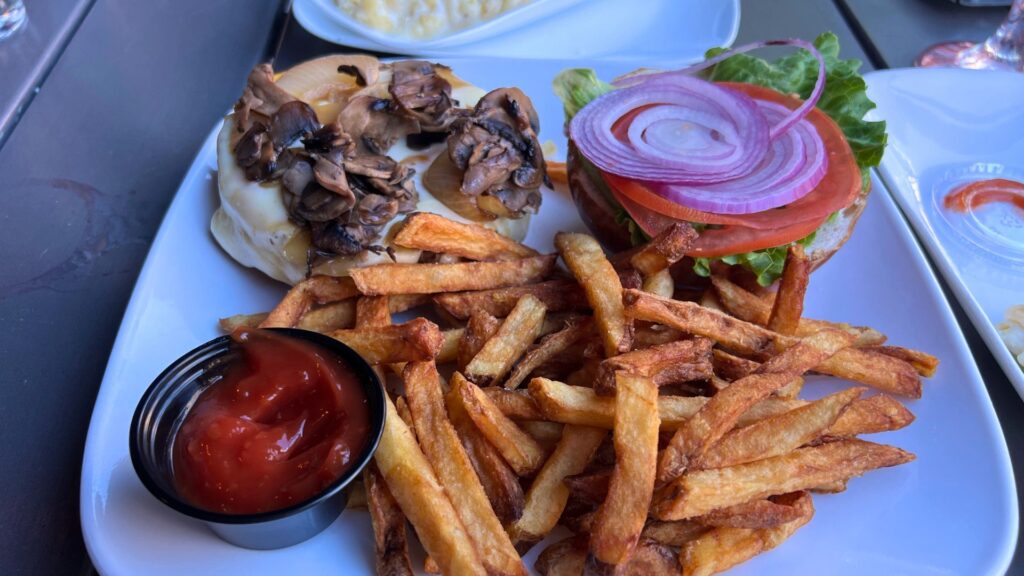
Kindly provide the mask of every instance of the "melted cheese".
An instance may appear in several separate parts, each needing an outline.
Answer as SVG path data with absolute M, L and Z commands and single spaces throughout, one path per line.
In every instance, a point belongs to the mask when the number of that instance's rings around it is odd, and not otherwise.
M 307 232 L 289 220 L 282 198 L 283 191 L 279 181 L 260 183 L 249 181 L 235 161 L 232 141 L 235 125 L 233 115 L 228 115 L 217 140 L 218 172 L 218 186 L 221 205 L 213 215 L 210 226 L 214 238 L 231 257 L 243 265 L 255 268 L 282 282 L 294 284 L 307 276 L 307 250 L 310 245 Z M 425 150 L 412 151 L 403 141 L 398 141 L 388 154 L 398 161 L 404 161 L 417 171 L 413 178 L 420 195 L 417 211 L 435 213 L 454 220 L 466 221 L 429 194 L 422 185 L 421 176 L 436 156 L 446 150 L 444 143 L 434 145 Z M 344 276 L 349 268 L 391 261 L 387 255 L 364 251 L 358 255 L 338 258 L 318 266 L 313 272 Z M 526 235 L 529 217 L 516 220 L 500 219 L 483 225 L 521 241 Z M 465 106 L 474 104 L 485 93 L 478 88 L 465 85 L 453 88 L 453 96 Z M 420 251 L 395 247 L 396 260 L 400 262 L 416 262 Z M 398 216 L 385 226 L 381 237 L 387 241 L 395 234 L 394 226 L 405 219 Z

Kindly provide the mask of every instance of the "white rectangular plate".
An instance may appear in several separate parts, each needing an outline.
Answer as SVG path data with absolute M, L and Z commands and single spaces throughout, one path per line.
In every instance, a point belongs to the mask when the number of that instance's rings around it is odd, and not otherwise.
M 1009 564 L 1018 528 L 1016 496 L 1006 445 L 982 381 L 933 274 L 891 199 L 880 189 L 875 192 L 850 242 L 812 278 L 807 314 L 817 317 L 873 326 L 888 334 L 893 343 L 923 349 L 943 359 L 937 376 L 926 383 L 924 399 L 908 403 L 918 420 L 909 428 L 870 439 L 900 446 L 917 454 L 917 461 L 853 480 L 844 494 L 815 496 L 817 515 L 790 542 L 737 568 L 734 574 L 998 574 Z M 298 546 L 266 553 L 243 550 L 222 542 L 204 526 L 175 513 L 153 498 L 137 479 L 128 456 L 128 428 L 133 409 L 150 381 L 181 353 L 217 335 L 216 320 L 221 316 L 269 309 L 284 294 L 284 287 L 234 263 L 217 247 L 207 229 L 216 200 L 214 138 L 211 134 L 179 189 L 147 258 L 117 337 L 95 407 L 87 441 L 81 489 L 82 526 L 89 552 L 98 570 L 105 575 L 189 575 L 373 574 L 373 542 L 367 513 L 359 510 L 346 511 L 327 531 Z M 518 85 L 534 99 L 542 119 L 541 137 L 555 140 L 563 151 L 561 106 L 550 90 L 550 79 L 564 67 L 588 65 L 580 62 L 504 62 L 466 60 L 448 62 L 460 76 L 483 87 Z M 551 250 L 554 231 L 584 229 L 571 202 L 560 194 L 550 193 L 531 228 L 528 243 L 542 250 Z M 605 79 L 628 70 L 625 64 L 594 65 Z M 817 397 L 838 384 L 814 381 L 806 388 Z M 539 547 L 526 558 L 531 568 Z
M 375 51 L 428 56 L 528 58 L 535 59 L 584 58 L 689 61 L 701 59 L 708 48 L 732 45 L 738 32 L 740 13 L 739 0 L 645 0 L 639 3 L 616 0 L 543 0 L 535 5 L 528 5 L 493 22 L 482 24 L 450 41 L 422 42 L 385 38 L 366 29 L 359 33 L 339 22 L 340 11 L 331 0 L 296 0 L 293 7 L 295 17 L 308 32 L 335 44 Z
M 1024 397 L 1024 374 L 995 329 L 1010 306 L 1024 303 L 1024 220 L 1017 209 L 1003 205 L 984 207 L 987 222 L 996 217 L 1000 226 L 1022 240 L 1017 246 L 999 244 L 1001 235 L 990 236 L 992 227 L 978 226 L 967 214 L 952 214 L 942 208 L 941 199 L 956 185 L 975 180 L 1002 177 L 1024 182 L 1024 74 L 951 69 L 912 69 L 876 72 L 868 75 L 869 97 L 879 105 L 872 115 L 888 122 L 889 145 L 878 172 L 919 235 L 972 322 L 1019 393 Z

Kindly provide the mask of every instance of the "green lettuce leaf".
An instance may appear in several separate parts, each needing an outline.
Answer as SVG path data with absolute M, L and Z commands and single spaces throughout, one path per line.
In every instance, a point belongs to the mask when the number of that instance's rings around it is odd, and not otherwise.
M 839 40 L 832 32 L 825 32 L 815 39 L 814 44 L 823 55 L 826 65 L 826 85 L 817 106 L 839 125 L 853 152 L 862 176 L 862 186 L 869 186 L 870 169 L 880 162 L 887 140 L 885 121 L 871 122 L 864 120 L 864 115 L 876 106 L 867 96 L 865 82 L 859 73 L 861 62 L 855 59 L 839 59 Z M 801 50 L 773 62 L 745 54 L 734 55 L 702 73 L 710 81 L 730 81 L 757 84 L 788 94 L 795 94 L 802 98 L 809 97 L 817 78 L 817 60 L 807 51 Z M 567 121 L 591 101 L 616 88 L 599 79 L 594 71 L 589 69 L 570 69 L 562 72 L 554 79 L 554 90 L 563 103 Z M 716 259 L 751 270 L 761 285 L 767 286 L 776 281 L 781 274 L 789 244 L 751 252 L 712 259 L 696 258 L 694 268 L 696 274 L 709 276 L 711 265 Z M 646 236 L 623 208 L 615 217 L 628 227 L 635 245 L 646 241 Z M 797 242 L 806 246 L 812 243 L 815 233 Z M 726 49 L 717 48 L 707 51 L 707 58 L 718 54 Z
M 594 70 L 578 68 L 565 70 L 558 74 L 553 81 L 554 92 L 562 100 L 567 122 L 581 109 L 593 100 L 602 95 L 615 89 L 612 85 L 599 79 Z

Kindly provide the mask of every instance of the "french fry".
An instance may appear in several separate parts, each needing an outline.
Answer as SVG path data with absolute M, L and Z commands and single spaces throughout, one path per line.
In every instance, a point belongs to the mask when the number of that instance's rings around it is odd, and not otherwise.
M 499 318 L 507 316 L 519 299 L 528 294 L 534 296 L 543 302 L 550 312 L 569 312 L 590 308 L 584 292 L 578 283 L 573 280 L 563 279 L 554 279 L 549 281 L 497 289 L 439 294 L 433 297 L 436 304 L 455 318 L 463 320 L 468 319 L 473 312 L 482 311 Z
M 677 223 L 668 227 L 630 256 L 629 263 L 638 271 L 646 277 L 650 277 L 662 271 L 667 270 L 670 266 L 684 257 L 696 239 L 697 234 L 690 225 Z
M 774 301 L 771 297 L 767 299 L 750 292 L 721 276 L 712 276 L 712 283 L 717 293 L 719 301 L 726 311 L 742 320 L 763 326 L 768 326 Z M 794 336 L 806 336 L 825 329 L 839 329 L 853 334 L 857 337 L 854 346 L 859 347 L 878 345 L 885 342 L 887 336 L 870 327 L 854 326 L 846 323 L 834 322 L 805 318 L 800 318 Z
M 824 435 L 851 403 L 863 393 L 864 388 L 851 388 L 825 397 L 785 413 L 764 419 L 749 426 L 730 431 L 702 457 L 694 463 L 694 469 L 725 467 L 781 455 L 807 444 Z
M 693 519 L 694 522 L 710 527 L 746 528 L 751 529 L 769 528 L 797 520 L 801 515 L 800 510 L 794 507 L 776 503 L 768 499 L 762 499 L 716 510 Z
M 533 378 L 528 386 L 530 394 L 545 417 L 550 420 L 576 425 L 598 427 L 607 429 L 612 428 L 615 414 L 615 398 L 598 396 L 593 389 L 568 385 L 543 378 Z M 662 396 L 657 399 L 657 412 L 660 420 L 665 424 L 678 426 L 698 412 L 708 399 L 701 397 Z
M 660 422 L 657 406 L 658 396 L 657 387 L 651 379 L 621 372 L 616 376 L 615 415 L 613 433 L 616 461 L 609 484 L 608 495 L 598 510 L 590 537 L 590 552 L 597 565 L 617 565 L 626 563 L 632 555 L 646 521 L 655 483 Z
M 389 297 L 385 296 L 369 297 L 365 296 L 356 299 L 355 325 L 360 328 L 379 327 L 391 325 L 391 316 L 389 308 Z
M 642 288 L 646 292 L 651 293 L 664 298 L 670 298 L 674 295 L 675 287 L 674 279 L 667 267 L 644 278 Z
M 385 419 L 385 427 L 375 457 L 379 469 L 395 499 L 412 524 L 424 548 L 439 564 L 442 572 L 449 574 L 483 574 L 485 570 L 469 536 L 411 432 L 399 416 L 391 399 L 385 396 L 387 413 Z
M 465 367 L 465 377 L 471 381 L 480 385 L 488 385 L 499 382 L 507 375 L 515 361 L 519 359 L 537 337 L 542 326 L 547 309 L 540 300 L 530 294 L 521 298 L 519 302 L 494 334 Z
M 672 342 L 682 339 L 686 336 L 677 330 L 658 325 L 643 325 L 635 327 L 633 346 L 634 350 Z
M 777 294 L 766 326 L 771 330 L 782 334 L 793 335 L 797 333 L 801 317 L 803 313 L 804 299 L 809 282 L 810 264 L 802 245 L 795 243 L 789 246 Z
M 375 327 L 340 330 L 332 332 L 331 336 L 352 348 L 371 364 L 386 364 L 413 361 L 434 360 L 444 343 L 444 338 L 437 326 L 431 322 L 422 318 L 417 318 L 403 324 Z
M 773 354 L 796 344 L 800 339 L 775 333 L 764 328 L 700 306 L 696 303 L 662 299 L 637 290 L 625 290 L 624 295 L 628 314 L 637 319 L 665 324 L 676 329 L 711 338 L 727 347 L 746 354 Z M 813 368 L 817 371 L 868 385 L 880 390 L 913 398 L 919 398 L 921 394 L 921 379 L 911 365 L 899 359 L 854 348 L 846 348 Z
M 582 284 L 595 315 L 596 324 L 604 342 L 606 356 L 610 357 L 630 349 L 632 340 L 632 324 L 624 315 L 622 296 L 622 287 L 614 270 L 595 239 L 585 234 L 558 233 L 555 238 L 555 244 L 571 272 Z
M 541 576 L 577 576 L 588 573 L 591 567 L 587 566 L 587 551 L 585 538 L 578 536 L 551 544 L 539 555 L 534 567 Z M 653 541 L 640 542 L 628 563 L 616 567 L 615 574 L 623 576 L 678 576 L 679 567 L 677 554 L 668 547 Z
M 441 574 L 441 568 L 433 558 L 428 555 L 424 558 L 423 571 L 428 574 Z
M 773 395 L 778 397 L 792 399 L 797 399 L 806 381 L 802 377 L 798 377 L 782 387 L 773 392 Z
M 525 392 L 509 390 L 498 387 L 489 387 L 482 390 L 499 409 L 505 415 L 514 420 L 529 421 L 538 421 L 545 420 L 545 417 L 530 394 Z
M 590 334 L 592 325 L 590 318 L 581 318 L 576 321 L 569 322 L 562 330 L 546 336 L 529 348 L 517 364 L 503 384 L 505 388 L 512 389 L 518 388 L 534 370 L 546 362 L 563 353 L 571 346 Z
M 490 338 L 494 336 L 501 324 L 499 320 L 487 312 L 480 310 L 473 312 L 459 341 L 457 353 L 457 365 L 460 370 L 464 370 L 471 360 L 476 356 Z
M 410 362 L 403 372 L 406 394 L 421 448 L 466 530 L 489 573 L 526 575 L 526 571 L 512 543 L 490 505 L 489 501 L 452 424 L 448 419 L 440 386 L 438 382 L 439 376 L 433 362 Z
M 691 465 L 693 459 L 700 459 L 726 433 L 734 427 L 742 414 L 759 401 L 849 345 L 853 340 L 852 336 L 840 331 L 823 331 L 808 337 L 763 364 L 751 375 L 741 379 L 712 396 L 697 414 L 676 431 L 670 443 L 663 452 L 659 461 L 658 478 L 660 482 L 667 482 L 677 477 Z
M 549 274 L 555 262 L 554 254 L 513 260 L 492 262 L 464 262 L 449 264 L 383 264 L 353 269 L 349 271 L 360 294 L 374 296 L 394 294 L 426 294 L 470 290 L 484 290 L 533 283 Z
M 914 421 L 915 417 L 906 407 L 890 396 L 880 394 L 855 401 L 846 409 L 823 436 L 830 437 L 847 437 L 857 435 L 897 430 L 907 426 Z
M 696 380 L 706 380 L 714 374 L 711 359 L 713 342 L 705 338 L 698 338 L 677 341 L 638 350 L 603 360 L 599 365 L 594 384 L 595 392 L 601 395 L 614 395 L 615 374 L 620 371 L 650 378 L 658 386 Z
M 403 421 L 409 427 L 412 434 L 416 437 L 416 431 L 414 427 L 414 423 L 411 412 L 406 401 L 404 396 L 398 396 L 395 401 L 396 412 Z
M 550 453 L 560 439 L 564 426 L 560 423 L 544 421 L 523 421 L 516 423 L 520 428 L 540 444 L 545 450 L 545 452 Z
M 937 358 L 931 355 L 917 350 L 909 349 L 897 346 L 872 346 L 864 348 L 864 351 L 878 353 L 902 360 L 910 364 L 921 376 L 930 377 L 934 375 L 937 369 L 939 362 Z
M 698 538 L 710 530 L 707 526 L 692 520 L 672 521 L 665 521 L 649 520 L 641 535 L 641 540 L 647 539 L 666 546 L 679 547 Z
M 454 328 L 442 331 L 443 342 L 435 358 L 435 362 L 439 364 L 451 362 L 455 362 L 458 356 L 459 346 L 465 332 L 465 328 Z
M 509 260 L 537 256 L 536 251 L 481 225 L 457 222 L 433 213 L 415 213 L 407 217 L 394 239 L 395 245 L 432 252 L 452 254 L 473 260 Z
M 314 276 L 300 282 L 291 288 L 285 296 L 260 325 L 261 328 L 282 327 L 295 327 L 303 315 L 315 304 L 324 304 L 353 298 L 359 294 L 350 278 L 346 277 L 320 276 Z
M 599 505 L 606 499 L 613 469 L 609 467 L 595 471 L 566 477 L 563 482 L 569 490 L 572 497 L 579 501 L 588 503 L 595 506 Z
M 805 492 L 793 496 L 791 507 L 800 515 L 794 520 L 774 527 L 754 529 L 724 527 L 715 529 L 683 545 L 680 555 L 683 576 L 707 576 L 724 571 L 757 555 L 774 548 L 786 540 L 813 517 L 814 510 L 810 495 Z
M 595 358 L 585 358 L 579 368 L 570 373 L 566 380 L 569 385 L 588 388 L 593 388 L 599 366 L 599 360 Z
M 752 373 L 761 365 L 757 362 L 739 357 L 719 349 L 713 349 L 713 365 L 715 373 L 722 377 L 731 381 L 740 379 Z
M 369 510 L 374 534 L 376 575 L 384 576 L 413 576 L 408 550 L 407 520 L 388 488 L 376 464 L 371 462 L 365 469 L 363 476 L 367 503 Z
M 521 476 L 530 476 L 542 466 L 546 456 L 544 448 L 502 413 L 494 403 L 475 385 L 467 380 L 459 372 L 452 375 L 452 389 L 456 391 L 467 414 L 482 434 L 498 451 L 509 465 Z
M 346 509 L 364 508 L 368 507 L 367 495 L 364 483 L 353 483 L 348 494 L 348 498 L 346 502 Z
M 356 300 L 354 298 L 324 305 L 308 311 L 300 318 L 297 327 L 322 333 L 328 333 L 335 330 L 351 328 L 355 325 L 356 307 Z
M 231 333 L 238 328 L 246 328 L 253 329 L 258 327 L 267 317 L 270 313 L 255 313 L 253 314 L 239 314 L 219 319 L 218 325 L 221 330 L 227 333 Z
M 532 543 L 544 538 L 556 525 L 564 510 L 569 496 L 569 488 L 562 482 L 566 477 L 582 472 L 590 461 L 595 451 L 607 435 L 607 430 L 577 426 L 566 426 L 556 447 L 532 483 L 526 495 L 526 502 L 522 516 L 510 528 L 510 535 L 514 541 Z
M 450 420 L 455 428 L 496 515 L 506 525 L 512 523 L 520 517 L 524 508 L 525 498 L 519 479 L 497 450 L 487 441 L 466 414 L 457 390 L 451 389 L 445 398 Z
M 809 489 L 858 476 L 873 469 L 895 466 L 914 460 L 914 455 L 898 448 L 859 440 L 847 439 L 795 450 L 784 455 L 731 467 L 687 472 L 659 491 L 652 512 L 655 518 L 663 520 L 680 520 L 702 515 L 717 509 L 775 495 Z

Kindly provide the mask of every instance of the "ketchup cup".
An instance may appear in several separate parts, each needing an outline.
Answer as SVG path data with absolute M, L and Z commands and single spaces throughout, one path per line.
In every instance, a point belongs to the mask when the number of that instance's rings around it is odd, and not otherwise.
M 351 455 L 353 464 L 323 490 L 307 499 L 281 509 L 251 514 L 228 514 L 199 508 L 180 496 L 175 484 L 172 453 L 176 436 L 188 412 L 203 391 L 218 381 L 239 354 L 228 335 L 210 341 L 185 354 L 161 373 L 148 388 L 139 403 L 131 423 L 129 444 L 132 463 L 143 485 L 158 499 L 177 512 L 204 522 L 222 539 L 238 546 L 254 549 L 276 549 L 300 543 L 321 532 L 339 516 L 348 501 L 348 487 L 370 461 L 382 435 L 386 411 L 383 385 L 367 362 L 354 351 L 336 340 L 318 333 L 296 329 L 276 328 L 270 330 L 284 336 L 306 341 L 340 360 L 351 369 L 365 392 L 369 414 L 369 438 L 362 450 Z

